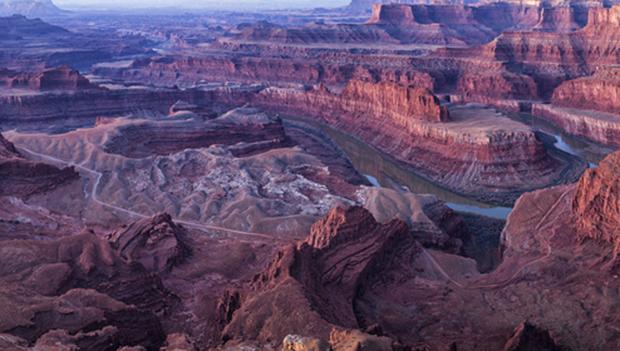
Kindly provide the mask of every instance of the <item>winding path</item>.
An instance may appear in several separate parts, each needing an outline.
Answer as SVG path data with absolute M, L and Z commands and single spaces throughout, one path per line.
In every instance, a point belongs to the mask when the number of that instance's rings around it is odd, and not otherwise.
M 151 218 L 152 216 L 143 214 L 114 205 L 103 201 L 98 198 L 97 190 L 104 173 L 85 167 L 82 165 L 60 159 L 52 156 L 39 153 L 22 146 L 19 149 L 49 162 L 62 164 L 62 165 L 74 167 L 77 169 L 95 176 L 95 181 L 92 187 L 90 194 L 91 199 L 96 203 L 104 207 L 132 216 L 140 218 Z M 217 226 L 182 220 L 174 218 L 173 220 L 177 223 L 190 227 L 204 231 L 218 231 L 232 234 L 257 237 L 265 238 L 273 240 L 280 240 L 272 235 L 257 233 L 238 230 Z

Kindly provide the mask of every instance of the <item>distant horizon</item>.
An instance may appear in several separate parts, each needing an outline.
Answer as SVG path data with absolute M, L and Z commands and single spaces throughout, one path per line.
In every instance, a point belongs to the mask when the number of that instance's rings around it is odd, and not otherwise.
M 106 10 L 122 9 L 124 10 L 156 8 L 173 8 L 193 10 L 203 9 L 207 10 L 211 9 L 220 10 L 266 10 L 289 9 L 308 9 L 322 7 L 339 7 L 348 5 L 351 0 L 276 0 L 272 1 L 260 0 L 219 1 L 215 0 L 136 0 L 128 4 L 128 2 L 123 0 L 111 0 L 103 2 L 99 0 L 52 0 L 56 6 L 66 10 L 79 9 Z

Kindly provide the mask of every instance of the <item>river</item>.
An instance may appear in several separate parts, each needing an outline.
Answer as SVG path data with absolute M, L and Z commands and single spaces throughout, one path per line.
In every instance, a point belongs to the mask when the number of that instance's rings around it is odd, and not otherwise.
M 509 207 L 498 207 L 476 201 L 450 191 L 435 184 L 416 174 L 412 169 L 354 137 L 323 124 L 302 118 L 287 117 L 283 119 L 303 122 L 319 129 L 330 137 L 348 157 L 357 171 L 364 175 L 373 186 L 381 186 L 397 190 L 423 194 L 433 194 L 445 202 L 448 206 L 456 211 L 476 214 L 499 219 L 506 219 L 513 209 Z M 555 139 L 554 148 L 588 161 L 591 167 L 596 167 L 599 161 L 609 150 L 588 142 L 563 134 L 552 126 L 534 118 L 530 115 L 523 116 L 512 116 Z

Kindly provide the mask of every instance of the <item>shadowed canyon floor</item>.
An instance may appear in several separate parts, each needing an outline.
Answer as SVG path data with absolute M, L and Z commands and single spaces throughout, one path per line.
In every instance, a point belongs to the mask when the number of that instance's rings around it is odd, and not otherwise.
M 64 11 L 50 1 L 0 0 L 0 70 L 0 350 L 215 351 L 281 350 L 286 351 L 580 351 L 620 349 L 620 132 L 620 58 L 616 55 L 620 34 L 620 6 L 613 1 L 356 1 L 340 8 L 264 11 L 188 11 L 171 8 L 146 10 Z

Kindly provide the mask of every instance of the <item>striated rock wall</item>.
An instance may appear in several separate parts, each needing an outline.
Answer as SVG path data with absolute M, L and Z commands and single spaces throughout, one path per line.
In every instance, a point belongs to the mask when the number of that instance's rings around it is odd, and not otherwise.
M 317 58 L 305 50 L 289 52 L 288 48 L 276 46 L 273 52 L 260 52 L 264 57 L 232 56 L 215 56 L 203 58 L 183 57 L 160 57 L 149 60 L 138 60 L 129 67 L 122 68 L 110 67 L 95 67 L 96 74 L 126 81 L 168 86 L 176 85 L 183 86 L 195 86 L 207 77 L 209 81 L 241 82 L 254 83 L 258 82 L 312 84 L 343 84 L 353 78 L 370 77 L 375 80 L 387 80 L 414 84 L 432 89 L 435 81 L 429 75 L 414 69 L 406 61 L 394 68 L 390 67 L 394 62 L 387 66 L 374 63 L 372 58 L 364 59 L 372 61 L 367 64 L 362 64 L 362 55 L 352 59 L 341 53 L 320 53 Z M 244 51 L 255 51 L 254 47 L 233 49 Z M 270 46 L 266 48 L 261 46 L 261 50 L 269 50 Z
M 553 92 L 552 103 L 558 106 L 601 111 L 612 113 L 620 113 L 620 70 L 613 67 L 606 67 L 598 70 L 594 75 L 567 81 L 558 86 Z
M 594 239 L 610 243 L 613 247 L 615 253 L 620 253 L 620 152 L 616 152 L 603 160 L 597 169 L 589 169 L 583 176 L 579 182 L 573 203 L 573 210 L 579 235 L 583 239 Z
M 79 234 L 55 240 L 11 240 L 3 242 L 0 252 L 0 266 L 1 296 L 4 306 L 16 306 L 0 311 L 0 332 L 9 333 L 24 339 L 31 343 L 52 339 L 79 345 L 80 349 L 103 350 L 116 349 L 123 346 L 140 344 L 154 350 L 161 345 L 165 337 L 158 316 L 164 316 L 174 301 L 157 277 L 147 273 L 141 265 L 129 265 L 120 258 L 106 241 L 91 234 Z M 49 342 L 56 345 L 61 342 Z
M 538 97 L 538 89 L 535 81 L 530 76 L 513 73 L 504 70 L 494 71 L 479 71 L 469 70 L 460 75 L 457 85 L 457 92 L 462 95 L 464 100 L 485 102 L 485 99 L 531 99 Z
M 173 222 L 171 216 L 167 214 L 161 214 L 154 217 L 141 220 L 137 222 L 131 223 L 128 227 L 120 229 L 108 235 L 108 239 L 123 258 L 131 262 L 138 262 L 149 271 L 157 273 L 170 271 L 174 266 L 180 264 L 189 253 L 190 249 L 185 241 L 187 234 L 184 228 Z
M 548 121 L 559 127 L 570 134 L 584 137 L 606 145 L 616 146 L 620 146 L 620 118 L 618 115 L 595 111 L 570 108 L 565 108 L 547 104 L 532 104 L 532 115 Z
M 390 116 L 394 120 L 406 125 L 408 119 L 415 119 L 433 122 L 446 122 L 450 119 L 448 109 L 440 104 L 439 100 L 430 90 L 423 88 L 416 88 L 412 86 L 402 86 L 398 84 L 388 82 L 380 83 L 370 83 L 357 80 L 352 80 L 346 87 L 342 94 L 344 100 L 351 105 L 342 107 L 351 111 L 361 111 L 365 110 L 373 114 L 378 115 Z

